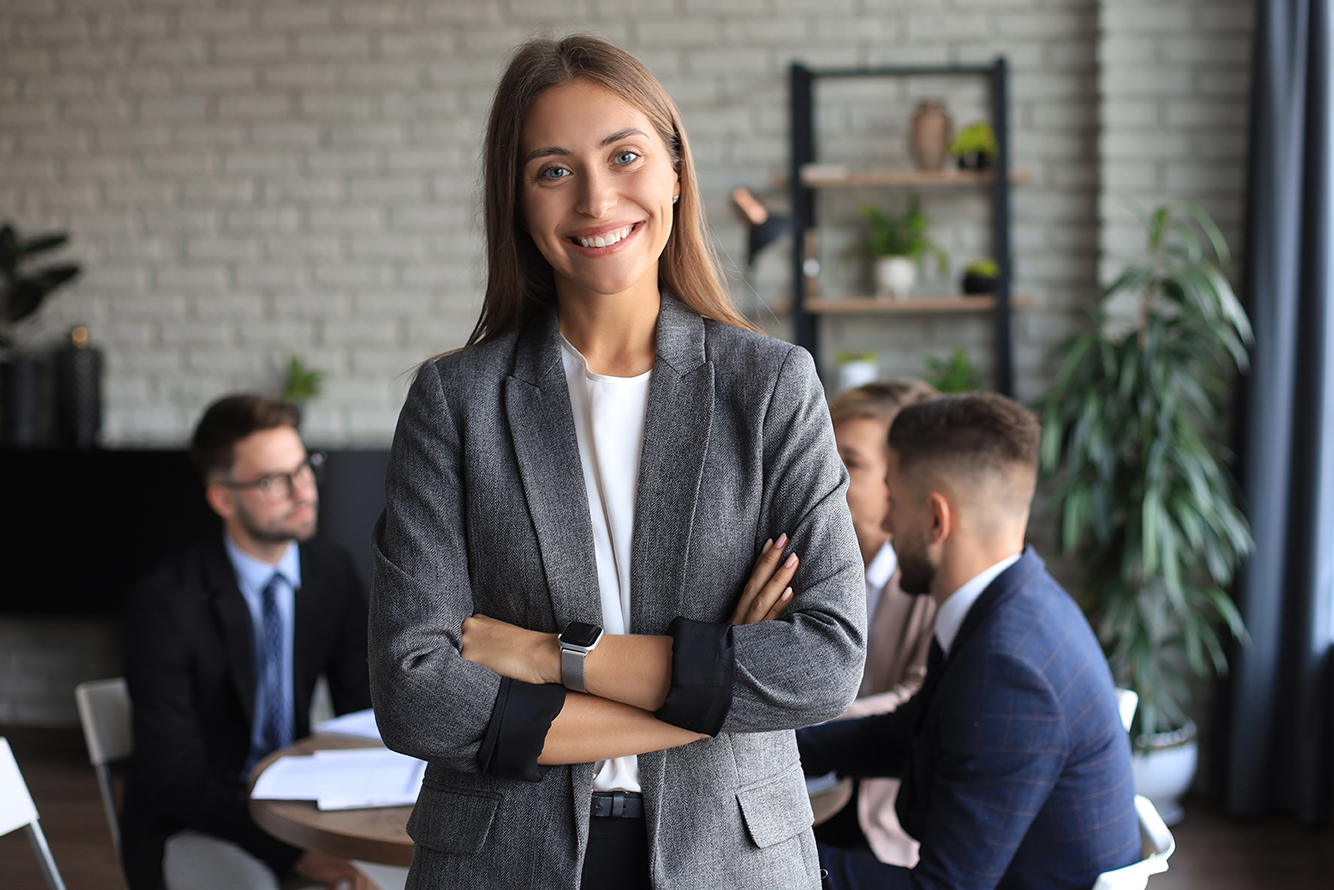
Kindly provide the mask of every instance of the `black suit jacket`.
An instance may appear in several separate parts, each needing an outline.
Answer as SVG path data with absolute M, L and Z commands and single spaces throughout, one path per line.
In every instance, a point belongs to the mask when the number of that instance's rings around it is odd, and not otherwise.
M 812 775 L 834 770 L 851 776 L 902 776 L 896 808 L 903 827 L 921 842 L 919 863 L 912 871 L 830 851 L 821 854 L 835 888 L 916 888 L 1060 890 L 1089 887 L 1100 873 L 1129 865 L 1140 857 L 1129 740 L 1121 722 L 1110 671 L 1092 630 L 1072 599 L 1055 583 L 1031 548 L 989 585 L 968 611 L 947 658 L 929 672 L 919 694 L 896 711 L 857 720 L 834 721 L 798 733 L 804 768 Z
M 267 862 L 280 876 L 288 872 L 301 851 L 269 836 L 249 818 L 244 770 L 249 754 L 255 687 L 250 616 L 219 532 L 174 557 L 137 587 L 124 615 L 125 673 L 132 704 L 134 752 L 127 777 L 122 823 L 124 868 L 131 890 L 155 890 L 162 884 L 163 843 L 170 834 L 187 828 L 230 840 Z M 326 673 L 337 713 L 370 707 L 366 656 L 367 598 L 349 555 L 336 545 L 314 541 L 300 546 L 301 586 L 295 597 L 293 688 L 296 738 L 308 735 L 310 699 L 318 676 Z

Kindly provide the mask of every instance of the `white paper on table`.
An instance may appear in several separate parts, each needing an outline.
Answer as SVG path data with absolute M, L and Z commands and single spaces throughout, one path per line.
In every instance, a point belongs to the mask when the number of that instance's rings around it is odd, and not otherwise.
M 315 800 L 320 810 L 410 805 L 415 802 L 425 768 L 425 762 L 384 748 L 321 750 L 310 756 L 287 756 L 279 758 L 260 775 L 251 796 L 256 799 Z
M 372 709 L 366 709 L 319 722 L 315 727 L 315 732 L 336 734 L 369 739 L 379 742 L 383 742 Z

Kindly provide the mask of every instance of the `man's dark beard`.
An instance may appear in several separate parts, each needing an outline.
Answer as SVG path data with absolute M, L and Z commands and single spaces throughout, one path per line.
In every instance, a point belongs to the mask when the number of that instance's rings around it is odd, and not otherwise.
M 914 595 L 926 595 L 930 593 L 932 584 L 937 572 L 937 567 L 932 565 L 924 552 L 924 548 L 909 546 L 902 549 L 896 548 L 900 570 L 899 586 L 903 592 Z

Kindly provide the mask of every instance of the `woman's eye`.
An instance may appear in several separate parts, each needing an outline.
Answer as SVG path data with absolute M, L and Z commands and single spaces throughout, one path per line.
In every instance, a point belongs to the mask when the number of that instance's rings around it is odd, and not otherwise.
M 539 172 L 538 177 L 541 180 L 552 181 L 563 178 L 570 173 L 567 169 L 560 167 L 550 167 Z
M 619 165 L 627 165 L 632 163 L 640 157 L 639 153 L 631 150 L 626 150 L 617 153 L 614 157 L 614 162 Z

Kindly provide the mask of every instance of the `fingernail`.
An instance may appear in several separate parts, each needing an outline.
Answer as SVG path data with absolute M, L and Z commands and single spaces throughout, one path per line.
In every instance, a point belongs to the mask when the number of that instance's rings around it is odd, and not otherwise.
M 764 550 L 769 549 L 773 543 L 773 539 L 771 538 L 766 541 L 764 547 L 761 549 Z
M 788 539 L 787 533 L 782 533 L 774 543 L 774 549 L 780 550 L 783 549 Z
M 782 599 L 788 599 L 792 597 L 793 593 L 793 589 L 791 587 L 787 587 L 782 595 Z
M 789 568 L 793 566 L 797 563 L 798 558 L 796 554 L 792 552 L 784 563 L 784 568 Z

